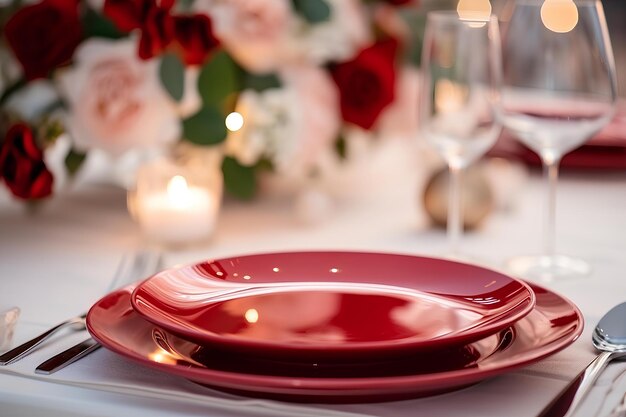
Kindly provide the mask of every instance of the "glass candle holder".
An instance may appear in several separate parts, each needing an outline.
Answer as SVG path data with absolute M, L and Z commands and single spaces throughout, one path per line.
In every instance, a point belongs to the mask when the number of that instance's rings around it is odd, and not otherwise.
M 153 242 L 173 246 L 183 246 L 207 240 L 214 231 L 222 198 L 223 180 L 220 170 L 191 164 L 186 164 L 170 159 L 160 159 L 142 166 L 138 171 L 135 191 L 129 194 L 129 210 L 140 226 L 145 236 Z

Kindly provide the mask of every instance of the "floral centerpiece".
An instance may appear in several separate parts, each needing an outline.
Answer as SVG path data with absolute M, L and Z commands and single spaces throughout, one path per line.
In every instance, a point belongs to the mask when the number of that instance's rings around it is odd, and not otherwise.
M 97 150 L 116 158 L 128 153 L 168 148 L 179 142 L 210 147 L 219 152 L 226 190 L 240 199 L 254 196 L 257 171 L 270 168 L 284 175 L 303 178 L 321 172 L 328 160 L 344 158 L 351 130 L 369 132 L 373 138 L 395 129 L 414 129 L 414 70 L 420 42 L 415 42 L 415 23 L 417 2 L 408 0 L 69 0 L 9 1 L 0 11 L 2 42 L 0 53 L 0 178 L 15 197 L 29 201 L 51 196 L 56 175 L 45 156 L 62 138 L 69 143 L 63 149 L 64 168 L 70 175 L 77 172 L 90 151 Z

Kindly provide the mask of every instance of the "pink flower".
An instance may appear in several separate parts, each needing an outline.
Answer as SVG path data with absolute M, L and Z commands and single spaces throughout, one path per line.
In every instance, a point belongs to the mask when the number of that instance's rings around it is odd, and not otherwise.
M 328 20 L 311 24 L 307 22 L 292 9 L 291 2 L 287 0 L 230 0 L 226 1 L 206 0 L 196 0 L 195 5 L 196 10 L 208 14 L 213 21 L 215 34 L 227 51 L 244 67 L 249 71 L 257 73 L 275 72 L 286 65 L 297 64 L 319 64 L 334 61 L 341 61 L 352 58 L 359 50 L 373 41 L 367 22 L 367 8 L 362 5 L 360 0 L 328 0 L 330 15 Z
M 84 150 L 95 148 L 100 149 L 114 155 L 119 155 L 131 149 L 152 147 L 172 142 L 178 138 L 180 129 L 179 122 L 175 107 L 163 90 L 158 78 L 156 61 L 141 61 L 136 54 L 136 44 L 133 40 L 113 41 L 94 39 L 85 42 L 78 50 L 76 56 L 76 66 L 60 76 L 61 89 L 69 104 L 68 128 L 77 147 Z
M 339 102 L 339 93 L 329 74 L 317 67 L 309 66 L 289 67 L 281 71 L 281 77 L 287 86 L 293 89 L 297 101 L 300 107 L 300 119 L 295 139 L 295 145 L 291 154 L 288 159 L 290 165 L 306 169 L 316 165 L 318 159 L 323 152 L 331 147 L 338 135 L 341 124 Z
M 283 60 L 289 38 L 289 29 L 292 24 L 293 14 L 289 0 L 234 0 L 222 1 L 200 0 L 195 3 L 196 10 L 207 13 L 213 21 L 215 35 L 240 64 L 250 71 L 261 73 L 274 71 Z

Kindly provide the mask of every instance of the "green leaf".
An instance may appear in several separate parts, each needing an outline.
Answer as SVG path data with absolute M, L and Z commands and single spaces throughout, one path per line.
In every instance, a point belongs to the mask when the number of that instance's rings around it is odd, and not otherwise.
M 118 29 L 113 22 L 103 15 L 90 8 L 86 8 L 86 9 L 82 16 L 82 25 L 85 38 L 94 37 L 98 37 L 112 39 L 118 39 L 126 35 Z
M 223 142 L 227 135 L 225 124 L 225 117 L 220 111 L 213 107 L 203 107 L 198 113 L 183 121 L 183 133 L 186 140 L 198 145 L 214 145 Z
M 62 135 L 65 131 L 64 124 L 59 120 L 45 116 L 38 127 L 38 136 L 41 140 L 44 146 L 45 147 L 54 144 L 58 137 Z
M 27 85 L 28 81 L 26 78 L 23 77 L 18 79 L 14 82 L 6 87 L 0 96 L 0 107 L 4 105 L 4 104 L 11 96 L 13 94 L 19 91 L 19 90 Z
M 229 157 L 225 157 L 222 164 L 222 169 L 224 177 L 224 185 L 227 192 L 239 199 L 248 200 L 254 197 L 256 190 L 256 179 L 254 173 L 254 168 L 241 165 L 233 158 Z
M 275 88 L 280 88 L 282 84 L 279 79 L 275 74 L 260 75 L 254 74 L 244 74 L 243 84 L 245 89 L 251 89 L 260 92 L 268 89 Z
M 273 163 L 269 158 L 265 157 L 261 157 L 257 163 L 256 164 L 256 169 L 259 171 L 263 171 L 270 172 L 274 171 L 274 165 Z
M 210 61 L 203 66 L 200 73 L 198 81 L 198 90 L 205 105 L 219 106 L 230 95 L 238 91 L 239 87 L 239 78 L 238 80 L 239 69 L 232 59 L 223 50 L 215 54 Z
M 82 165 L 86 158 L 86 154 L 78 152 L 71 148 L 66 156 L 64 162 L 67 170 L 70 176 L 74 176 L 78 171 Z
M 330 18 L 331 10 L 327 2 L 323 0 L 292 0 L 294 8 L 306 21 L 312 24 L 320 23 L 326 21 Z
M 347 158 L 347 144 L 345 139 L 342 135 L 336 140 L 335 145 L 335 149 L 337 153 L 341 160 L 346 160 Z
M 159 70 L 159 75 L 162 83 L 166 90 L 174 100 L 179 101 L 182 99 L 184 93 L 185 75 L 185 68 L 183 63 L 177 55 L 170 53 L 166 53 L 161 60 Z
M 175 3 L 175 11 L 179 13 L 187 13 L 193 11 L 192 7 L 193 7 L 194 0 L 177 0 Z

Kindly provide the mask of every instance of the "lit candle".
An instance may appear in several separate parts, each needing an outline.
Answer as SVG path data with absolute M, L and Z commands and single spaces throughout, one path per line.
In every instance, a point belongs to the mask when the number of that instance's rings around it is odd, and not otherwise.
M 182 175 L 172 175 L 167 182 L 159 187 L 154 185 L 142 187 L 141 178 L 138 179 L 138 191 L 136 196 L 135 207 L 136 217 L 143 231 L 148 238 L 165 244 L 182 245 L 203 240 L 209 237 L 214 229 L 219 207 L 219 194 L 217 190 L 196 185 L 190 185 L 187 179 Z

